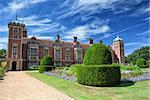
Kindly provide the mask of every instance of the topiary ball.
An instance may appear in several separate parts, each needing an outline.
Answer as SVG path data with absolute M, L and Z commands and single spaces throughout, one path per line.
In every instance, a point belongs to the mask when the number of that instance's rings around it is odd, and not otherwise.
M 51 56 L 47 55 L 48 56 L 44 56 L 41 61 L 40 65 L 53 65 L 53 60 Z
M 110 47 L 108 47 L 102 43 L 97 43 L 99 44 L 95 44 L 90 47 L 86 52 L 84 56 L 84 59 L 83 64 L 88 65 L 95 65 L 108 64 L 112 64 L 112 57 L 111 52 L 109 48 Z

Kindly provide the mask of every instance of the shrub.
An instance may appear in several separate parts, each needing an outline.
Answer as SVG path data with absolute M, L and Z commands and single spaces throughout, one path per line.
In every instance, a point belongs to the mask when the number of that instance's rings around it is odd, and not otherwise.
M 120 69 L 119 65 L 78 65 L 77 70 L 77 78 L 79 83 L 87 85 L 98 86 L 112 86 L 116 85 L 120 83 L 121 75 Z
M 95 44 L 90 47 L 86 52 L 84 56 L 84 59 L 83 64 L 88 65 L 95 65 L 108 64 L 112 64 L 112 56 L 110 51 L 109 48 L 102 43 L 97 43 L 99 44 Z
M 3 67 L 0 66 L 0 77 L 3 77 L 5 72 Z
M 48 56 L 44 56 L 41 61 L 40 65 L 53 65 L 53 62 L 52 57 L 47 55 Z
M 122 71 L 123 70 L 139 70 L 140 68 L 136 66 L 132 65 L 133 66 L 127 65 L 120 65 Z
M 70 73 L 73 75 L 77 76 L 77 66 L 79 66 L 79 64 L 73 64 L 75 65 L 71 65 L 69 68 Z
M 145 68 L 148 67 L 145 59 L 144 58 L 140 58 L 136 61 L 136 65 L 141 68 Z
M 39 68 L 39 72 L 42 73 L 45 71 L 52 70 L 52 67 L 50 67 L 54 64 L 53 63 L 52 57 L 47 55 L 48 56 L 44 56 L 41 61 Z
M 46 70 L 44 66 L 41 65 L 38 67 L 39 73 L 42 73 Z

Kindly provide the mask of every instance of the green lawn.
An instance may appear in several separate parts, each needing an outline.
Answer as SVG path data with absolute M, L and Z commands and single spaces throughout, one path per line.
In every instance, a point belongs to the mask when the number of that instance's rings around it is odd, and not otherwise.
M 42 74 L 41 74 L 37 72 L 26 72 L 30 75 L 40 80 L 46 84 L 47 84 L 63 92 L 69 96 L 74 98 L 78 100 L 150 100 L 150 90 L 149 85 L 150 87 L 150 81 L 147 81 L 137 82 L 132 85 L 128 86 L 124 86 L 112 87 L 94 87 L 81 85 L 76 82 L 73 82 L 69 81 L 59 78 L 53 76 L 49 76 Z

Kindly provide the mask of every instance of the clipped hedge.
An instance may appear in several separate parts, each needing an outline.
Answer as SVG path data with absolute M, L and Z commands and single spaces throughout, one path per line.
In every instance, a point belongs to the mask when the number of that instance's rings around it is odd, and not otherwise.
M 120 66 L 118 65 L 82 65 L 82 64 L 78 66 L 77 69 L 77 78 L 79 83 L 81 84 L 93 86 L 114 86 L 118 84 L 120 84 L 121 75 Z
M 84 59 L 83 64 L 88 65 L 97 65 L 108 64 L 112 64 L 112 57 L 111 52 L 109 48 L 110 47 L 108 47 L 102 43 L 97 43 L 99 44 L 94 44 L 89 48 L 88 49 L 85 54 L 84 57 Z

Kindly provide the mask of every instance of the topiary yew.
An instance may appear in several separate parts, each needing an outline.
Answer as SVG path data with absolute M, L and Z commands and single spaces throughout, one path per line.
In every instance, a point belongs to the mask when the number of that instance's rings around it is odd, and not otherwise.
M 47 55 L 48 56 L 44 56 L 41 61 L 39 68 L 39 72 L 42 73 L 45 71 L 52 70 L 52 67 L 51 67 L 53 64 L 53 60 L 51 56 Z
M 118 65 L 111 65 L 113 64 L 109 65 L 84 65 L 80 64 L 82 65 L 77 65 L 77 78 L 79 83 L 82 84 L 94 86 L 114 86 L 120 83 L 121 75 L 120 70 L 120 66 Z
M 53 63 L 53 61 L 51 56 L 47 55 L 48 56 L 44 56 L 41 61 L 40 65 L 52 65 Z
M 97 43 L 99 44 L 95 44 L 90 47 L 86 52 L 84 58 L 83 64 L 88 65 L 95 65 L 108 64 L 112 64 L 112 57 L 111 52 L 107 46 L 106 46 L 102 43 Z

